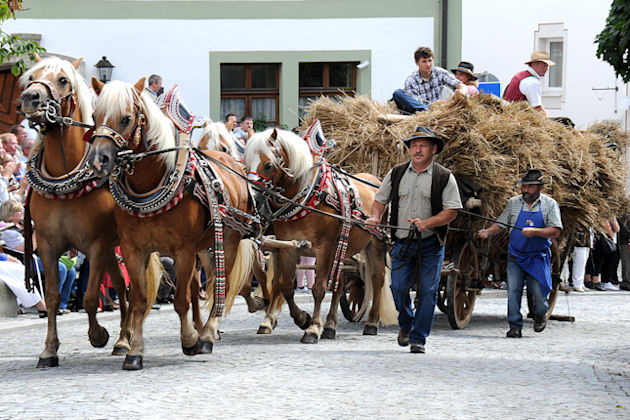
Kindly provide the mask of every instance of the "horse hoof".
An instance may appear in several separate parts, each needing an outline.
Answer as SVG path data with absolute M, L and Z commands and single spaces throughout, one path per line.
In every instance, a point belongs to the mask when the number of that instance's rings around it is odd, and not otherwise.
M 201 342 L 201 346 L 200 353 L 203 354 L 211 354 L 213 350 L 213 343 L 209 341 L 203 341 Z
M 132 355 L 127 355 L 123 364 L 123 370 L 142 370 L 143 368 L 143 359 L 141 355 L 131 356 Z
M 335 339 L 336 337 L 336 330 L 332 328 L 326 327 L 323 332 L 322 337 L 322 339 Z
M 114 347 L 112 351 L 111 355 L 116 356 L 122 356 L 127 354 L 129 350 L 128 348 L 122 347 Z
M 258 334 L 271 334 L 272 331 L 271 328 L 270 328 L 266 326 L 259 326 L 257 333 Z
M 199 337 L 196 343 L 191 347 L 184 347 L 182 344 L 182 349 L 184 354 L 190 356 L 192 356 L 201 353 L 202 343 Z
M 312 318 L 311 318 L 310 314 L 306 313 L 306 315 L 305 322 L 301 325 L 296 322 L 298 321 L 295 321 L 296 325 L 298 325 L 300 329 L 305 330 L 310 326 Z
M 363 332 L 363 335 L 377 335 L 377 327 L 372 325 L 365 325 Z
M 300 341 L 304 344 L 317 344 L 318 342 L 318 338 L 316 334 L 312 333 L 305 333 Z
M 273 329 L 275 329 L 278 323 L 277 317 L 273 322 L 272 330 Z
M 37 368 L 42 368 L 57 367 L 59 364 L 59 360 L 57 356 L 53 356 L 53 357 L 44 358 L 40 358 L 37 365 Z
M 98 348 L 102 348 L 106 346 L 110 336 L 109 336 L 107 329 L 103 328 L 104 335 L 104 339 L 100 340 L 99 342 L 97 338 L 90 338 L 90 342 L 92 346 Z

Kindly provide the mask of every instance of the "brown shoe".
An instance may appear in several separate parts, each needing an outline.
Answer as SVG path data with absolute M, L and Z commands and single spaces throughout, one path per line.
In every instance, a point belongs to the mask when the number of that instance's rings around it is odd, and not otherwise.
M 399 345 L 404 347 L 409 345 L 410 340 L 408 331 L 406 332 L 401 329 L 398 334 L 398 339 L 397 337 L 398 343 Z

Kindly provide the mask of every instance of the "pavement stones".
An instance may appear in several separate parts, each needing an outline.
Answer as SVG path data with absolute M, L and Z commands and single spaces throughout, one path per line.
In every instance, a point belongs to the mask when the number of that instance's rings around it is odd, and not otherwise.
M 112 337 L 105 349 L 92 348 L 87 339 L 87 315 L 75 313 L 59 317 L 60 367 L 42 370 L 35 368 L 46 335 L 45 320 L 26 318 L 0 321 L 0 418 L 237 418 L 241 419 L 312 418 L 352 419 L 357 418 L 409 419 L 426 418 L 630 418 L 630 397 L 629 294 L 624 292 L 597 292 L 559 296 L 555 313 L 575 315 L 576 323 L 550 321 L 543 333 L 534 333 L 532 320 L 525 321 L 522 340 L 507 339 L 506 302 L 505 293 L 481 293 L 471 322 L 465 330 L 452 331 L 444 314 L 437 313 L 432 335 L 427 339 L 426 354 L 410 354 L 408 347 L 397 346 L 398 326 L 382 327 L 378 336 L 362 336 L 363 323 L 340 322 L 336 340 L 322 340 L 316 345 L 299 344 L 302 332 L 294 325 L 285 308 L 272 335 L 255 335 L 262 314 L 249 314 L 241 299 L 221 325 L 222 339 L 214 344 L 214 354 L 189 357 L 181 353 L 178 317 L 167 304 L 159 311 L 152 311 L 144 326 L 145 347 L 144 370 L 136 372 L 121 371 L 123 358 L 108 355 L 119 330 L 119 312 L 98 314 Z M 312 310 L 312 297 L 302 294 L 297 301 L 305 310 Z

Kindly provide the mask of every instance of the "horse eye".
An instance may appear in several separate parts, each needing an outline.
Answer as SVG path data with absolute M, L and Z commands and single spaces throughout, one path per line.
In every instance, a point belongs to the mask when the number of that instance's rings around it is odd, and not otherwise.
M 124 125 L 128 125 L 130 123 L 131 119 L 129 116 L 124 116 L 121 120 L 121 124 Z
M 61 77 L 59 80 L 59 83 L 63 84 L 61 85 L 65 85 L 69 82 L 68 81 L 65 77 Z
M 267 172 L 268 171 L 272 169 L 272 163 L 270 162 L 266 162 L 264 166 L 264 168 Z

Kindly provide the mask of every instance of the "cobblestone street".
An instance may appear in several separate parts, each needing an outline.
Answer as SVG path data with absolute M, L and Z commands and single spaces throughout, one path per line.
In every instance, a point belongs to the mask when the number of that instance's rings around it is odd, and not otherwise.
M 414 354 L 396 344 L 397 326 L 381 328 L 375 337 L 361 335 L 363 324 L 340 320 L 336 341 L 322 340 L 316 345 L 299 344 L 302 333 L 293 323 L 284 309 L 276 329 L 268 336 L 255 334 L 263 314 L 248 314 L 242 300 L 238 300 L 231 314 L 221 323 L 222 336 L 211 355 L 185 356 L 181 351 L 178 319 L 170 304 L 152 312 L 145 323 L 145 345 L 144 370 L 135 373 L 121 370 L 123 358 L 109 355 L 118 332 L 118 312 L 98 315 L 112 337 L 104 349 L 91 348 L 87 338 L 87 315 L 74 313 L 60 317 L 60 367 L 42 370 L 34 368 L 45 339 L 45 322 L 32 315 L 1 321 L 0 392 L 0 418 L 337 418 L 630 418 L 630 347 L 628 343 L 630 294 L 622 292 L 592 292 L 559 296 L 555 313 L 575 315 L 576 323 L 550 321 L 545 332 L 534 334 L 531 320 L 526 321 L 523 339 L 507 339 L 506 300 L 504 292 L 487 292 L 479 297 L 470 326 L 464 330 L 452 331 L 444 314 L 438 312 L 426 354 Z M 303 308 L 312 310 L 311 295 L 297 298 Z

